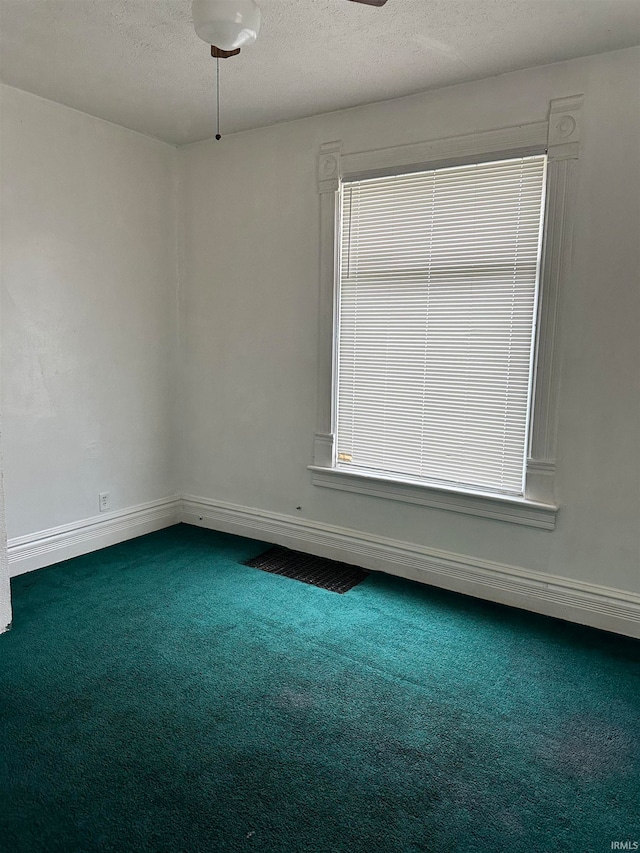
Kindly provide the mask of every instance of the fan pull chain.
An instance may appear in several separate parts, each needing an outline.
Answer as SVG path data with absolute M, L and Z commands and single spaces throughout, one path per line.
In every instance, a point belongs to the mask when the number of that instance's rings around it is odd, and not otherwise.
M 216 105 L 217 127 L 217 132 L 215 138 L 218 142 L 221 138 L 220 129 L 220 74 L 219 57 L 216 57 Z

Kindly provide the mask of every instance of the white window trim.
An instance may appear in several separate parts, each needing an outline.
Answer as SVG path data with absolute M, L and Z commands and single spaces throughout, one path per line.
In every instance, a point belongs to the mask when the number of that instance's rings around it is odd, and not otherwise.
M 555 496 L 555 479 L 560 367 L 560 330 L 561 287 L 570 267 L 572 218 L 576 191 L 583 98 L 582 94 L 551 100 L 548 120 L 457 137 L 371 151 L 342 153 L 342 142 L 328 142 L 320 147 L 318 166 L 318 189 L 320 196 L 320 286 L 317 419 L 313 464 L 309 467 L 314 485 L 397 500 L 547 529 L 554 529 L 558 506 Z M 336 352 L 334 331 L 337 294 L 337 239 L 338 196 L 340 181 L 463 164 L 480 158 L 499 159 L 544 153 L 548 154 L 545 222 L 536 341 L 530 444 L 526 468 L 524 498 L 419 484 L 406 480 L 346 471 L 335 467 L 335 418 L 333 390 Z

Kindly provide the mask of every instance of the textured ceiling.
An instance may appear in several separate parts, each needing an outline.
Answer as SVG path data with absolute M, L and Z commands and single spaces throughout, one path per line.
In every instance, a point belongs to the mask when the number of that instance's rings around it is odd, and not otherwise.
M 391 0 L 381 9 L 335 0 L 262 0 L 262 31 L 256 44 L 243 50 L 240 56 L 221 62 L 223 132 L 231 132 L 409 94 L 528 67 L 640 44 L 640 0 Z M 0 78 L 3 82 L 172 143 L 182 144 L 210 137 L 214 134 L 214 62 L 192 28 L 189 0 L 0 0 Z

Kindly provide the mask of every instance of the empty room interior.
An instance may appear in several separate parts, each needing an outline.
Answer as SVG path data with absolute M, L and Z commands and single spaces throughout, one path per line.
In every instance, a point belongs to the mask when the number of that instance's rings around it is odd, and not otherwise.
M 9 853 L 210 853 L 254 850 L 269 853 L 578 853 L 640 848 L 640 0 L 63 0 L 0 0 L 1 333 L 0 624 L 0 849 Z

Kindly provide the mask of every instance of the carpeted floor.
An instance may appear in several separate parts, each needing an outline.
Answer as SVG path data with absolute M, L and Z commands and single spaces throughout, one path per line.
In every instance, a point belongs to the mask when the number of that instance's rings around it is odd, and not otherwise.
M 216 853 L 220 851 L 267 851 L 271 853 L 412 853 L 416 851 L 502 853 L 605 853 L 613 841 L 640 840 L 640 643 L 374 574 L 343 596 L 239 564 L 267 547 L 245 539 L 179 526 L 14 580 L 14 629 L 0 637 L 0 849 L 9 853 L 147 853 Z

